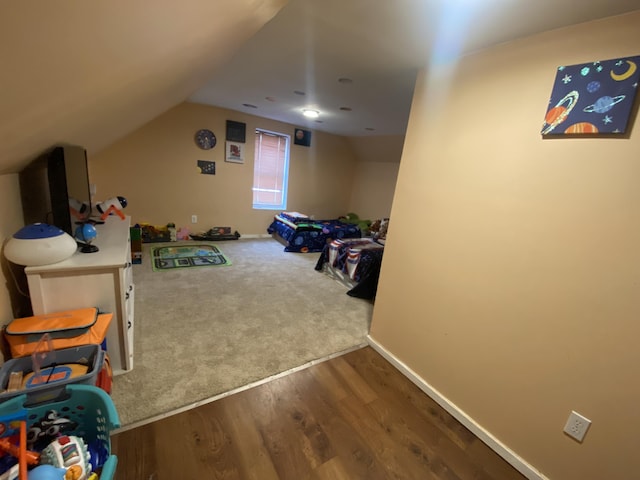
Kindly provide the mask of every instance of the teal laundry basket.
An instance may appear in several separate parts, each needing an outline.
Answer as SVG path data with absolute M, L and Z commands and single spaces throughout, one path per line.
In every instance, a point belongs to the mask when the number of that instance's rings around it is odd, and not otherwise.
M 120 426 L 119 416 L 111 398 L 105 391 L 93 385 L 72 384 L 65 386 L 62 392 L 57 392 L 55 397 L 43 402 L 38 396 L 39 404 L 30 403 L 28 394 L 23 394 L 0 403 L 0 437 L 12 435 L 18 431 L 20 419 L 26 421 L 28 445 L 30 449 L 38 451 L 45 447 L 49 441 L 59 435 L 74 435 L 82 438 L 89 447 L 92 458 L 91 462 L 95 470 L 100 472 L 100 480 L 113 480 L 117 465 L 117 457 L 111 454 L 110 432 Z

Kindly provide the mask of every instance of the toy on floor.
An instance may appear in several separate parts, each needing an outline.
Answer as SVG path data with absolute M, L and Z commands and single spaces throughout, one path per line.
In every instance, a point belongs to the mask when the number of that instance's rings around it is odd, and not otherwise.
M 238 231 L 234 231 L 234 233 L 231 233 L 231 227 L 213 227 L 205 232 L 198 234 L 191 234 L 189 235 L 191 239 L 196 240 L 214 241 L 219 240 L 235 240 L 239 239 L 241 235 Z
M 26 421 L 20 419 L 19 424 L 18 445 L 13 444 L 9 438 L 0 438 L 0 449 L 3 453 L 7 453 L 18 459 L 18 464 L 12 467 L 9 471 L 2 475 L 3 480 L 11 480 L 19 478 L 21 480 L 27 480 L 27 464 L 36 465 L 40 459 L 40 454 L 26 450 L 27 438 L 27 432 Z
M 18 458 L 20 462 L 0 476 L 0 480 L 98 480 L 97 474 L 92 472 L 91 455 L 82 438 L 74 436 L 60 436 L 43 450 L 42 454 L 28 451 L 22 446 L 26 444 L 26 424 L 23 432 L 20 436 L 20 446 L 14 445 L 9 438 L 0 438 L 0 450 Z M 27 472 L 27 465 L 37 465 L 40 461 L 41 464 Z
M 22 383 L 22 389 L 28 389 L 37 387 L 43 384 L 52 384 L 57 382 L 66 381 L 70 379 L 88 374 L 89 366 L 77 363 L 67 363 L 69 364 L 52 365 L 41 370 L 39 375 L 34 372 L 29 372 L 24 375 Z
M 23 454 L 27 464 L 32 465 L 38 465 L 40 459 L 40 455 L 36 452 L 28 450 L 22 448 L 22 444 L 19 446 L 12 443 L 9 438 L 5 437 L 0 439 L 0 451 L 7 453 L 19 459 Z M 25 437 L 26 440 L 26 434 Z
M 29 472 L 27 480 L 66 480 L 65 474 L 67 471 L 63 468 L 54 467 L 50 465 L 42 465 Z M 98 480 L 98 475 L 94 473 L 87 480 Z
M 41 453 L 41 463 L 61 467 L 66 469 L 64 480 L 88 480 L 91 473 L 90 453 L 82 438 L 75 436 L 68 436 L 64 435 L 59 437 L 48 445 Z
M 174 223 L 171 222 L 167 224 L 167 229 L 169 233 L 170 239 L 170 241 L 174 242 L 177 241 L 177 231 L 176 227 Z
M 67 432 L 71 432 L 78 426 L 76 422 L 63 416 L 58 412 L 54 410 L 48 410 L 45 414 L 39 421 L 32 424 L 28 431 L 27 440 L 32 449 L 39 451 L 47 446 L 55 440 L 59 435 L 63 435 Z
M 364 237 L 369 234 L 370 227 L 372 223 L 372 220 L 360 219 L 356 213 L 351 212 L 342 217 L 338 218 L 345 223 L 357 225 L 360 229 Z
M 28 472 L 28 480 L 65 480 L 65 476 L 66 470 L 63 468 L 55 467 L 51 465 L 41 465 Z
M 177 240 L 189 240 L 190 238 L 189 232 L 188 228 L 184 227 L 180 227 L 177 232 L 176 237 L 177 235 Z

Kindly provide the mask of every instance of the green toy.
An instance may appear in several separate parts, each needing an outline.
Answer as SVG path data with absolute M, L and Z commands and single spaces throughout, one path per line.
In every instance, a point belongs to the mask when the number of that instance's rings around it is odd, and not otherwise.
M 371 220 L 361 220 L 356 213 L 351 212 L 346 214 L 345 216 L 341 218 L 345 223 L 356 225 L 359 227 L 363 235 L 367 235 L 369 233 L 369 229 L 371 225 Z

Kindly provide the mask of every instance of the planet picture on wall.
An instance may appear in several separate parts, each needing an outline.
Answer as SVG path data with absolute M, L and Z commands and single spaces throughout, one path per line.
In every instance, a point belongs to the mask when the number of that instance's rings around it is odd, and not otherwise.
M 619 81 L 623 81 L 629 78 L 635 74 L 637 69 L 637 61 L 626 60 L 626 64 L 629 68 L 621 73 L 616 73 L 613 69 L 609 72 L 613 80 Z M 618 65 L 624 65 L 621 61 Z
M 555 106 L 548 111 L 545 117 L 545 121 L 547 128 L 542 132 L 544 134 L 552 130 L 561 123 L 564 122 L 577 103 L 579 96 L 578 91 L 572 91 L 559 100 Z
M 595 103 L 584 108 L 583 111 L 589 113 L 593 112 L 600 113 L 604 113 L 610 110 L 618 103 L 625 99 L 625 95 L 621 95 L 614 98 L 608 96 L 604 96 L 599 98 Z
M 580 123 L 575 123 L 566 128 L 564 132 L 566 134 L 581 134 L 594 133 L 598 133 L 598 128 L 593 124 L 586 122 L 578 122 Z
M 558 67 L 551 95 L 541 130 L 542 135 L 578 135 L 603 133 L 622 134 L 626 131 L 635 100 L 640 72 L 637 68 L 640 56 L 591 62 L 589 63 Z

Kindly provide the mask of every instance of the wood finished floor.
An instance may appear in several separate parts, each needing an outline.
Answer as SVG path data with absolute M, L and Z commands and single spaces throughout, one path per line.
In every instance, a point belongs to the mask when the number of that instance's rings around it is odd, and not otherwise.
M 177 415 L 115 435 L 112 439 L 112 450 L 119 458 L 115 480 L 163 480 L 230 479 L 283 480 L 358 479 L 521 480 L 525 478 L 434 402 L 369 346 L 259 386 Z

